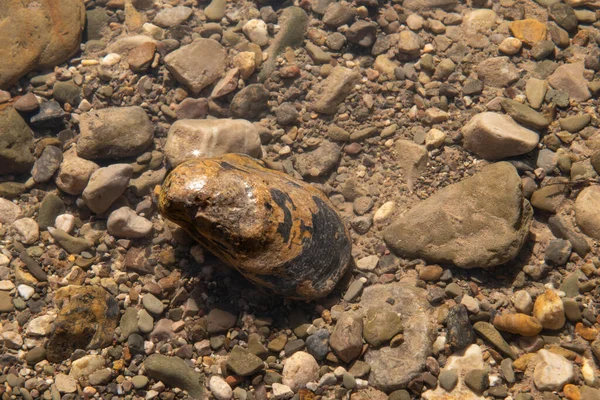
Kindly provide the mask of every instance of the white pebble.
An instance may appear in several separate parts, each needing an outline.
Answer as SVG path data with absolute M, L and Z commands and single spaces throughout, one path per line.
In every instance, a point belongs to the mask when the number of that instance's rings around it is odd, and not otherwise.
M 250 20 L 244 25 L 243 30 L 244 34 L 254 43 L 262 47 L 268 44 L 269 38 L 268 34 L 267 25 L 264 21 L 257 19 Z
M 356 379 L 357 390 L 358 389 L 364 389 L 368 387 L 368 381 L 366 380 L 360 379 Z
M 374 223 L 377 225 L 384 223 L 391 217 L 395 210 L 396 206 L 395 201 L 388 201 L 381 206 L 375 213 L 373 219 Z
M 69 214 L 62 214 L 58 216 L 57 216 L 55 220 L 55 227 L 64 231 L 68 233 L 69 233 L 73 230 L 75 223 L 75 218 L 73 215 Z
M 35 289 L 27 285 L 22 284 L 17 287 L 17 289 L 21 297 L 25 300 L 29 300 L 35 292 Z
M 212 393 L 217 400 L 230 400 L 233 394 L 231 387 L 229 385 L 222 377 L 215 375 L 210 378 L 209 383 L 209 387 Z
M 101 63 L 103 67 L 104 66 L 109 67 L 114 65 L 118 63 L 121 59 L 121 55 L 114 53 L 109 53 L 103 58 Z

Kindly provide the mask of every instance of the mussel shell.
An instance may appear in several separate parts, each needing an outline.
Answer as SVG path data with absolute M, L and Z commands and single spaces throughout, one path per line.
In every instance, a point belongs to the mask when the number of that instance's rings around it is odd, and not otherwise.
M 267 169 L 258 161 L 247 156 L 236 154 L 227 154 L 216 158 L 196 159 L 180 164 L 168 175 L 160 189 L 158 196 L 159 210 L 162 215 L 183 227 L 196 240 L 225 263 L 235 268 L 251 281 L 286 297 L 309 300 L 325 296 L 330 292 L 348 269 L 351 258 L 351 239 L 347 229 L 331 203 L 322 193 L 307 183 L 294 179 L 283 173 Z

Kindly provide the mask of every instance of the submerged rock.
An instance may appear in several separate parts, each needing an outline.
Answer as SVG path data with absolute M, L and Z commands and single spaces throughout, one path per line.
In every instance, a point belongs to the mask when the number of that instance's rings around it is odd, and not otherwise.
M 72 352 L 78 349 L 96 349 L 109 345 L 113 339 L 113 334 L 117 324 L 119 315 L 119 308 L 115 299 L 105 290 L 98 286 L 76 286 L 72 285 L 57 290 L 54 296 L 54 301 L 59 312 L 52 328 L 52 333 L 47 346 L 47 359 L 52 362 L 60 362 L 71 356 Z
M 427 357 L 432 353 L 435 323 L 433 311 L 427 300 L 427 291 L 404 283 L 393 283 L 389 284 L 368 286 L 363 292 L 360 304 L 362 310 L 376 309 L 382 312 L 391 312 L 402 316 L 404 342 L 398 347 L 383 346 L 377 349 L 370 347 L 365 354 L 364 358 L 371 368 L 369 383 L 375 387 L 386 392 L 405 387 L 409 382 L 420 374 L 425 366 Z
M 525 242 L 532 217 L 532 207 L 523 196 L 521 189 L 521 181 L 515 168 L 510 163 L 500 162 L 486 167 L 478 174 L 440 190 L 429 198 L 419 203 L 395 221 L 384 233 L 384 238 L 388 246 L 396 252 L 408 258 L 421 258 L 433 263 L 451 263 L 462 268 L 487 268 L 505 263 L 516 256 Z
M 288 297 L 309 300 L 327 295 L 347 270 L 351 256 L 351 242 L 348 231 L 328 199 L 320 192 L 304 182 L 295 180 L 284 174 L 264 168 L 261 163 L 247 156 L 228 154 L 217 158 L 188 161 L 175 168 L 166 179 L 159 193 L 159 210 L 166 217 L 179 224 L 201 244 L 224 262 L 234 267 L 251 281 Z

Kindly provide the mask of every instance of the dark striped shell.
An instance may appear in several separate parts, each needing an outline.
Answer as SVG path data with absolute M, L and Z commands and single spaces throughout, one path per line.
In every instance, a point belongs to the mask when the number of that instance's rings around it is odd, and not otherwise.
M 215 158 L 191 160 L 176 167 L 167 177 L 158 194 L 159 209 L 162 215 L 181 226 L 193 236 L 199 243 L 225 263 L 235 268 L 251 281 L 286 297 L 309 300 L 325 296 L 330 292 L 347 270 L 351 260 L 351 240 L 347 229 L 329 201 L 322 193 L 307 183 L 294 179 L 283 173 L 267 169 L 259 162 L 247 156 L 235 154 L 229 154 Z

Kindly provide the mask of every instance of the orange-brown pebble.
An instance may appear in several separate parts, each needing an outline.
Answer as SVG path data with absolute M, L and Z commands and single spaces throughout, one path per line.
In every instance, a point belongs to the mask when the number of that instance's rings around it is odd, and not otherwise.
M 533 316 L 539 320 L 539 321 L 545 329 L 557 330 L 562 328 L 566 321 L 564 310 L 564 306 L 562 300 L 554 290 L 548 290 L 537 298 L 534 304 Z
M 547 30 L 546 24 L 533 19 L 526 19 L 522 20 L 514 21 L 510 23 L 509 27 L 514 36 L 529 45 L 532 46 L 542 40 L 546 40 Z
M 588 341 L 594 341 L 596 338 L 598 334 L 598 330 L 596 328 L 592 327 L 586 327 L 583 323 L 579 322 L 576 325 L 575 330 L 582 338 Z
M 540 333 L 543 327 L 537 319 L 528 315 L 520 313 L 510 314 L 496 316 L 494 319 L 493 324 L 498 330 L 504 331 L 523 336 L 534 336 Z
M 226 377 L 225 380 L 232 388 L 234 388 L 240 384 L 242 381 L 243 379 L 244 378 L 236 375 L 230 375 Z
M 564 394 L 567 400 L 579 400 L 581 399 L 581 395 L 580 391 L 578 387 L 572 384 L 568 384 L 564 386 L 563 391 Z
M 438 265 L 428 265 L 419 269 L 419 278 L 425 281 L 435 281 L 439 280 L 443 273 L 443 269 Z
M 513 363 L 513 367 L 517 370 L 521 371 L 525 371 L 527 367 L 531 360 L 538 356 L 534 353 L 527 353 L 516 359 Z

